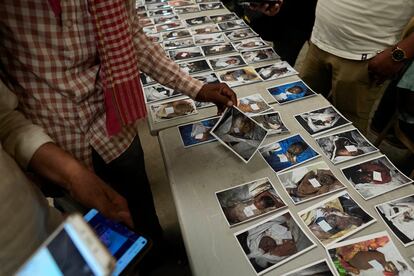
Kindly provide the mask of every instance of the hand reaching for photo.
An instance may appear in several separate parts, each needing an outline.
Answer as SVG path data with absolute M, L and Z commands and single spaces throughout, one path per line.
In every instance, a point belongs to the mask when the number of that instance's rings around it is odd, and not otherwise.
M 234 91 L 225 84 L 223 83 L 210 83 L 204 85 L 196 96 L 195 100 L 201 102 L 211 102 L 217 105 L 218 110 L 218 114 L 221 114 L 227 108 L 237 104 L 237 97 Z
M 254 11 L 256 11 L 262 13 L 267 16 L 274 16 L 279 13 L 280 10 L 284 0 L 279 0 L 272 3 L 251 3 L 249 6 L 250 9 Z

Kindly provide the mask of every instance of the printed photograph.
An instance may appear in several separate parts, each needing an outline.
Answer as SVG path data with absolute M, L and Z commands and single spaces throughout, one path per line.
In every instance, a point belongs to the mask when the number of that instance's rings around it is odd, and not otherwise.
M 222 31 L 227 31 L 244 28 L 248 28 L 248 26 L 243 20 L 239 19 L 237 20 L 235 20 L 218 23 L 219 26 Z
M 162 9 L 160 10 L 156 10 L 148 11 L 148 13 L 150 17 L 165 16 L 174 15 L 174 11 L 171 9 Z
M 192 38 L 184 38 L 186 39 L 168 40 L 163 42 L 164 49 L 167 50 L 182 48 L 190 47 L 195 46 L 194 42 Z
M 147 9 L 150 10 L 156 10 L 169 9 L 173 8 L 167 3 L 152 3 L 154 4 L 150 4 L 146 5 Z
M 200 109 L 209 107 L 214 106 L 215 106 L 215 104 L 211 102 L 203 102 L 195 101 L 196 108 L 199 110 Z
M 215 33 L 219 33 L 220 31 L 217 25 L 215 24 L 211 24 L 207 25 L 199 26 L 191 28 L 190 33 L 191 31 L 192 35 L 198 35 Z
M 174 0 L 172 1 L 168 1 L 168 4 L 173 7 L 180 7 L 192 5 L 195 3 L 191 1 L 179 0 Z
M 226 14 L 216 15 L 210 16 L 210 18 L 213 22 L 218 23 L 222 22 L 229 21 L 239 20 L 239 18 L 236 14 L 232 13 L 228 13 L 230 14 Z
M 168 120 L 186 116 L 193 115 L 198 113 L 195 105 L 193 100 L 187 98 L 172 100 L 164 102 L 156 103 L 150 105 L 150 111 L 154 122 L 162 122 Z
M 412 180 L 399 171 L 389 160 L 386 156 L 381 156 L 370 160 L 341 169 L 348 182 L 352 185 L 363 198 L 367 200 L 412 183 Z
M 237 107 L 248 116 L 250 116 L 268 111 L 272 109 L 269 105 L 260 94 L 253 94 L 255 95 L 251 95 L 241 98 L 238 99 L 238 103 Z
M 211 19 L 209 17 L 205 16 L 198 16 L 200 17 L 196 17 L 188 19 L 185 20 L 186 24 L 191 27 L 192 26 L 196 26 L 209 23 L 213 23 Z
M 146 26 L 148 27 L 143 27 L 143 32 L 148 35 L 149 34 L 156 34 L 156 31 L 154 26 Z
M 197 0 L 194 2 L 199 3 L 204 3 L 217 2 L 217 0 Z
M 232 41 L 236 41 L 240 40 L 255 37 L 259 35 L 252 30 L 253 29 L 247 28 L 242 28 L 244 29 L 239 29 L 231 31 L 225 33 L 229 40 Z
M 195 35 L 194 36 L 194 40 L 196 45 L 203 45 L 212 44 L 225 43 L 224 35 L 221 33 L 211 33 L 213 34 Z
M 195 61 L 185 62 L 177 64 L 181 67 L 181 69 L 184 71 L 189 74 L 195 74 L 203 72 L 210 71 L 211 69 L 209 65 L 206 60 L 197 60 Z
M 264 81 L 273 80 L 282 78 L 298 74 L 298 72 L 286 62 L 282 60 L 282 62 L 275 63 L 274 65 L 269 65 L 261 67 L 255 68 L 256 71 Z M 296 94 L 297 95 L 301 93 Z M 286 95 L 286 90 L 285 93 Z
M 140 79 L 143 86 L 144 87 L 150 85 L 155 84 L 155 80 L 154 80 L 145 74 L 144 73 L 140 73 Z
M 414 244 L 414 194 L 407 196 L 403 197 L 384 203 L 375 206 L 378 213 L 390 229 L 403 245 L 406 247 Z
M 357 204 L 346 191 L 344 191 L 320 202 L 303 210 L 298 213 L 299 216 L 308 228 L 324 247 L 327 247 L 367 227 L 377 221 Z
M 228 43 L 223 43 L 219 44 L 202 46 L 201 46 L 203 51 L 206 57 L 207 56 L 220 55 L 233 53 L 236 52 L 232 44 Z
M 177 61 L 191 59 L 202 57 L 203 57 L 203 54 L 200 47 L 196 46 L 197 47 L 182 48 L 173 50 L 169 50 L 168 53 L 170 57 L 172 60 Z
M 184 28 L 184 25 L 181 20 L 177 20 L 175 21 L 164 23 L 159 24 L 155 26 L 157 32 L 161 32 L 174 30 L 177 29 Z
M 305 266 L 297 269 L 286 274 L 281 275 L 283 276 L 335 276 L 334 272 L 331 269 L 326 259 L 323 259 L 325 260 L 315 262 Z
M 196 13 L 200 12 L 200 9 L 198 5 L 194 5 L 192 6 L 178 7 L 174 9 L 177 14 L 181 14 Z
M 206 73 L 208 74 L 203 74 L 193 77 L 205 83 L 218 83 L 220 82 L 216 74 L 214 73 Z
M 231 55 L 233 56 L 228 56 L 216 58 L 209 59 L 209 62 L 212 68 L 217 71 L 218 70 L 228 69 L 243 66 L 247 65 L 246 64 L 241 55 Z
M 185 148 L 206 143 L 216 141 L 214 137 L 210 135 L 210 132 L 219 119 L 219 117 L 215 117 L 184 125 L 178 126 L 178 128 L 184 147 Z
M 154 42 L 158 42 L 158 43 L 162 41 L 162 38 L 160 34 L 147 34 L 147 36 L 150 40 Z
M 348 120 L 341 114 L 332 106 L 329 106 L 314 110 L 309 112 L 305 112 L 295 116 L 295 118 L 298 122 L 312 137 L 346 126 L 352 123 Z
M 249 51 L 246 51 L 241 53 L 243 57 L 248 64 L 252 64 L 260 62 L 265 61 L 280 59 L 280 56 L 272 49 L 274 48 L 265 48 L 261 49 Z
M 220 9 L 224 9 L 224 7 L 222 3 L 220 2 L 211 2 L 207 3 L 200 3 L 199 6 L 201 11 L 214 10 Z
M 151 103 L 156 101 L 163 100 L 178 96 L 181 96 L 182 94 L 174 90 L 164 86 L 160 84 L 156 84 L 156 85 L 144 87 L 143 89 L 145 96 L 146 103 Z
M 215 126 L 211 132 L 213 136 L 234 153 L 246 163 L 249 162 L 260 146 L 265 139 L 268 132 L 236 107 L 232 107 L 226 109 L 216 126 Z
M 225 217 L 230 227 L 234 226 L 239 224 L 281 209 L 287 206 L 283 201 L 267 177 L 221 191 L 216 192 L 217 199 Z
M 276 215 L 245 230 L 235 233 L 235 236 L 249 263 L 257 275 L 261 275 L 293 259 L 315 247 L 315 244 L 301 228 L 289 211 Z
M 141 26 L 144 27 L 152 26 L 154 24 L 152 20 L 153 19 L 147 18 L 141 18 L 139 21 Z
M 268 47 L 269 45 L 259 37 L 254 37 L 256 38 L 251 38 L 233 42 L 234 47 L 239 51 L 245 51 L 252 50 L 264 47 Z
M 259 114 L 252 115 L 251 118 L 254 120 L 268 131 L 268 135 L 281 134 L 285 134 L 290 132 L 289 130 L 285 125 L 279 112 L 275 111 L 269 111 L 271 112 L 267 112 Z
M 163 38 L 163 40 L 169 40 L 185 38 L 191 37 L 191 35 L 189 31 L 185 29 L 179 29 L 177 30 L 166 32 L 162 34 Z
M 337 244 L 333 245 L 328 248 L 328 254 L 334 267 L 337 271 L 338 275 L 354 276 L 361 275 L 365 276 L 392 275 L 414 275 L 414 272 L 412 268 L 401 255 L 391 238 L 385 231 L 341 242 Z
M 324 154 L 331 160 L 333 164 L 338 164 L 342 162 L 348 161 L 368 154 L 373 153 L 379 150 L 371 144 L 357 129 L 353 129 L 317 138 L 316 137 L 316 141 Z
M 170 22 L 172 22 L 180 19 L 179 18 L 177 15 L 173 15 L 171 16 L 162 16 L 153 18 L 154 24 L 160 24 Z
M 325 162 L 321 161 L 316 163 L 301 167 L 295 168 L 279 174 L 277 176 L 281 184 L 295 205 L 309 201 L 332 193 L 346 188 L 336 177 Z
M 243 67 L 245 68 L 236 69 L 218 73 L 220 81 L 225 83 L 232 87 L 248 84 L 256 82 L 261 81 L 260 77 L 258 76 L 252 67 Z
M 269 166 L 277 173 L 279 172 L 306 162 L 315 158 L 319 156 L 319 154 L 298 134 L 282 139 L 272 143 L 264 146 L 259 149 L 261 155 Z
M 290 82 L 268 88 L 267 87 L 268 92 L 272 95 L 279 104 L 283 104 L 303 99 L 316 95 L 316 93 L 311 90 L 303 81 L 293 81 L 295 82 Z

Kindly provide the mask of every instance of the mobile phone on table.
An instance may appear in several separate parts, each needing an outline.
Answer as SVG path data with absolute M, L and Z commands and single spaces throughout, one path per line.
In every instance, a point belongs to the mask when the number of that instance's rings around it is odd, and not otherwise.
M 122 224 L 114 221 L 105 217 L 96 210 L 92 208 L 84 217 L 85 221 L 87 221 L 101 241 L 106 246 L 110 253 L 116 260 L 115 268 L 112 274 L 116 276 L 122 274 L 126 274 L 145 254 L 149 249 L 151 245 L 150 240 L 134 232 Z
M 80 214 L 69 215 L 65 220 L 48 238 L 41 246 L 23 265 L 15 275 L 22 276 L 44 275 L 51 276 L 87 276 L 91 275 L 102 276 L 112 275 L 111 274 L 115 266 L 115 260 Z

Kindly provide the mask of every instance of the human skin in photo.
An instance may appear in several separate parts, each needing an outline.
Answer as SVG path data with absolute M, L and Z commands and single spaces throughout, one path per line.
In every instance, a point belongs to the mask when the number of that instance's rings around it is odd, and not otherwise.
M 240 55 L 235 55 L 231 56 L 223 57 L 212 59 L 209 60 L 209 61 L 211 65 L 214 70 L 220 70 L 232 68 L 236 67 L 245 66 L 246 64 L 243 59 Z
M 276 54 L 272 48 L 263 48 L 265 49 L 261 49 L 255 50 L 242 52 L 242 55 L 245 60 L 248 64 L 251 64 L 263 61 L 271 60 L 280 58 L 280 56 Z
M 256 94 L 248 96 L 241 98 L 239 98 L 238 101 L 237 107 L 248 116 L 265 112 L 271 110 L 271 106 L 266 102 L 260 94 Z
M 221 81 L 226 83 L 231 87 L 247 84 L 260 81 L 261 80 L 259 76 L 255 73 L 254 69 L 250 67 L 247 67 L 243 68 L 217 73 L 218 74 Z
M 268 135 L 279 134 L 284 134 L 289 133 L 289 130 L 285 125 L 279 113 L 275 111 L 271 111 L 265 113 L 252 115 L 251 118 L 253 119 L 262 126 L 266 129 L 268 130 Z
M 144 89 L 145 98 L 147 103 L 150 103 L 155 101 L 162 100 L 182 95 L 182 94 L 178 92 L 173 89 L 171 89 L 159 84 L 154 85 L 146 87 Z
M 210 134 L 211 129 L 212 129 L 219 119 L 219 117 L 214 117 L 216 118 L 212 118 L 204 120 L 189 124 L 178 126 L 178 127 L 184 147 L 188 147 L 205 143 L 217 140 Z
M 150 105 L 150 109 L 153 115 L 154 122 L 160 122 L 166 120 L 173 119 L 179 117 L 191 115 L 197 113 L 197 111 L 193 100 L 189 99 L 180 99 L 163 103 L 155 104 Z
M 267 88 L 268 92 L 272 95 L 279 104 L 283 104 L 295 101 L 304 99 L 308 97 L 316 95 L 303 81 L 295 81 Z

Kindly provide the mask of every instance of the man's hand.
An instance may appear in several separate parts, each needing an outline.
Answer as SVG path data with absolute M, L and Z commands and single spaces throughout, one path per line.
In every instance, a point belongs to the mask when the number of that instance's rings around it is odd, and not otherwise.
M 385 81 L 394 77 L 404 68 L 405 64 L 404 62 L 397 62 L 392 59 L 391 54 L 392 48 L 388 48 L 371 59 L 368 65 L 368 70 L 370 78 L 372 81 L 376 82 L 377 85 L 381 84 Z
M 213 83 L 211 84 L 205 84 L 201 89 L 197 95 L 195 99 L 196 101 L 205 102 L 211 102 L 217 105 L 218 110 L 218 114 L 221 114 L 226 108 L 237 104 L 237 97 L 234 91 L 227 86 L 229 85 L 222 83 Z
M 250 9 L 254 11 L 256 11 L 262 13 L 267 16 L 273 16 L 277 14 L 280 10 L 284 0 L 279 0 L 274 3 L 251 3 L 249 6 Z

